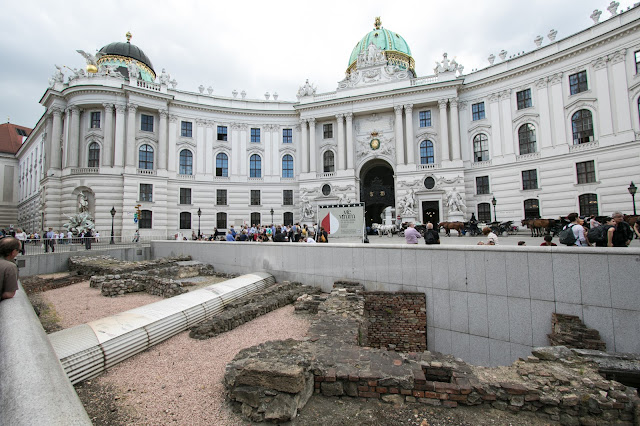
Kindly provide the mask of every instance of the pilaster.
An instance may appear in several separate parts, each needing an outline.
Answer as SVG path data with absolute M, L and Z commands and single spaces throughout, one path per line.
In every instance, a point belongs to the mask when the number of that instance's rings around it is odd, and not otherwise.
M 114 105 L 112 104 L 106 103 L 103 104 L 104 110 L 104 131 L 103 150 L 101 162 L 101 166 L 109 167 L 113 165 L 114 149 L 114 136 L 113 117 Z
M 415 141 L 413 117 L 413 104 L 404 105 L 406 121 L 406 150 L 407 164 L 411 165 L 415 164 L 416 141 Z
M 448 131 L 447 108 L 448 99 L 442 99 L 438 100 L 440 123 L 440 137 L 441 155 L 442 161 L 450 161 Z
M 395 122 L 396 154 L 396 165 L 405 165 L 404 154 L 404 141 L 403 118 L 402 116 L 403 106 L 401 105 L 394 106 L 395 116 Z
M 309 124 L 309 167 L 309 171 L 312 173 L 316 173 L 317 168 L 316 159 L 317 154 L 316 139 L 315 118 L 311 118 L 308 120 Z

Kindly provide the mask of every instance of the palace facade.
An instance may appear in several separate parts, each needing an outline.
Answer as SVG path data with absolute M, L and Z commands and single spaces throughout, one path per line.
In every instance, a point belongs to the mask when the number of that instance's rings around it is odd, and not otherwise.
M 464 221 L 474 213 L 480 221 L 518 221 L 526 217 L 555 217 L 575 211 L 585 215 L 632 211 L 629 182 L 640 181 L 640 6 L 620 12 L 610 7 L 608 19 L 592 14 L 593 26 L 560 40 L 554 31 L 533 41 L 535 49 L 527 53 L 490 55 L 487 67 L 466 73 L 463 66 L 445 55 L 430 75 L 416 76 L 414 59 L 407 42 L 397 33 L 382 27 L 380 20 L 354 47 L 343 78 L 334 92 L 320 93 L 308 82 L 299 88 L 297 102 L 282 101 L 274 94 L 257 101 L 234 91 L 230 97 L 219 96 L 200 85 L 199 93 L 176 90 L 176 80 L 162 70 L 159 74 L 143 51 L 129 41 L 107 44 L 95 56 L 82 52 L 88 65 L 66 76 L 58 68 L 41 100 L 46 111 L 18 152 L 19 224 L 28 231 L 62 226 L 68 215 L 77 213 L 79 197 L 86 197 L 97 227 L 105 236 L 111 225 L 113 206 L 116 234 L 131 235 L 139 225 L 141 234 L 164 235 L 200 229 L 205 233 L 239 224 L 310 222 L 316 220 L 304 206 L 365 202 L 368 223 L 379 222 L 382 210 L 391 205 L 403 219 L 423 222 L 456 219 L 445 202 L 453 190 L 462 196 Z M 137 205 L 141 211 L 138 225 L 132 220 Z M 410 197 L 412 209 L 400 203 Z

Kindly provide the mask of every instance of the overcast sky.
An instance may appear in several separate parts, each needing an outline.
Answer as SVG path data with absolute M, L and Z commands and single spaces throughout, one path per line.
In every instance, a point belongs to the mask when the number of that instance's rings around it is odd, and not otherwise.
M 248 98 L 263 98 L 265 92 L 278 93 L 281 100 L 295 101 L 297 88 L 308 78 L 322 93 L 335 90 L 347 67 L 350 54 L 356 43 L 373 28 L 374 17 L 380 16 L 384 27 L 401 35 L 410 46 L 419 77 L 432 74 L 435 61 L 441 59 L 443 51 L 465 66 L 465 73 L 488 66 L 487 57 L 504 49 L 510 54 L 531 51 L 535 46 L 533 40 L 538 34 L 545 37 L 543 45 L 549 44 L 546 34 L 552 29 L 558 30 L 558 40 L 593 25 L 590 15 L 595 8 L 602 11 L 601 21 L 610 18 L 605 0 L 479 0 L 397 2 L 388 0 L 307 2 L 301 1 L 148 1 L 127 0 L 79 1 L 20 0 L 4 2 L 0 16 L 0 121 L 33 127 L 45 110 L 38 103 L 57 64 L 76 68 L 85 67 L 85 61 L 75 50 L 81 49 L 91 53 L 114 41 L 126 41 L 125 34 L 129 30 L 133 35 L 131 42 L 147 53 L 158 75 L 164 67 L 178 82 L 177 89 L 196 92 L 200 84 L 214 87 L 214 95 L 230 96 L 233 89 L 246 90 Z M 619 0 L 621 10 L 634 2 Z

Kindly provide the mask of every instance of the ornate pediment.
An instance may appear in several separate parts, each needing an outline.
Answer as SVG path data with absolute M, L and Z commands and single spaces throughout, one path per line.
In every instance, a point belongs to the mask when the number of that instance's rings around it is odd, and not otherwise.
M 411 77 L 410 73 L 406 70 L 397 65 L 390 64 L 386 56 L 386 52 L 372 43 L 363 51 L 359 55 L 356 62 L 356 67 L 348 73 L 343 80 L 338 83 L 338 90 L 342 90 L 351 88 L 383 83 L 391 81 L 407 79 Z

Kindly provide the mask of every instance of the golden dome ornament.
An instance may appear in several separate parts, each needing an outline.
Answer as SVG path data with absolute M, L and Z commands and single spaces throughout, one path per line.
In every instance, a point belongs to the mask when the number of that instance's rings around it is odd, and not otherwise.
M 89 73 L 97 73 L 98 71 L 98 69 L 96 65 L 91 64 L 87 64 L 86 71 Z

